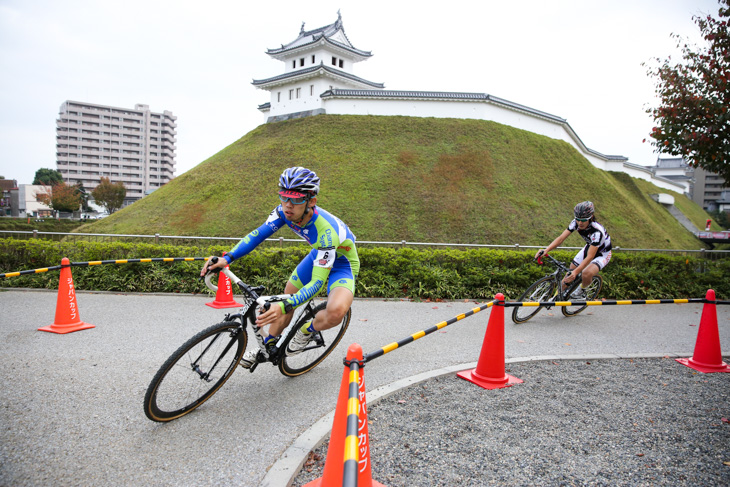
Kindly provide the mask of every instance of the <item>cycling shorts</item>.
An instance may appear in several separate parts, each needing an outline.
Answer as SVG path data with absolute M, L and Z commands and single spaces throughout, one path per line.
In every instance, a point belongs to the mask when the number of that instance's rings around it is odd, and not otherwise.
M 600 268 L 598 269 L 601 270 L 608 264 L 611 258 L 611 251 L 597 255 L 590 263 L 595 264 Z M 583 261 L 587 255 L 588 250 L 590 246 L 586 246 L 577 253 L 572 262 L 575 266 L 579 266 Z
M 327 293 L 329 294 L 334 287 L 345 287 L 355 294 L 355 287 L 356 275 L 353 271 L 350 260 L 343 255 L 338 255 L 330 271 L 328 279 Z M 299 290 L 303 287 L 312 279 L 312 271 L 318 250 L 314 248 L 299 264 L 288 281 Z

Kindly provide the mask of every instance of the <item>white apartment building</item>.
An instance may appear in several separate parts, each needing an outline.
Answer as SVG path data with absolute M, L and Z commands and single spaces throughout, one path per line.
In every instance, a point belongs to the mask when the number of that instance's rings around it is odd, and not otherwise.
M 125 205 L 138 200 L 174 178 L 176 150 L 176 117 L 166 110 L 161 113 L 151 112 L 148 105 L 136 104 L 134 109 L 121 108 L 67 100 L 61 105 L 57 122 L 57 152 L 56 167 L 68 184 L 82 183 L 89 194 L 99 183 L 102 176 L 114 182 L 122 182 L 127 190 Z

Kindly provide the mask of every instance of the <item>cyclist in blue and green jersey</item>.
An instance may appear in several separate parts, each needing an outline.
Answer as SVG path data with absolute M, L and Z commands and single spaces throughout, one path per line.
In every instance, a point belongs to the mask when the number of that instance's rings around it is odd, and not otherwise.
M 234 248 L 215 264 L 206 263 L 200 275 L 205 275 L 209 268 L 222 268 L 255 249 L 258 245 L 285 225 L 289 227 L 312 246 L 312 250 L 299 264 L 287 283 L 284 292 L 293 295 L 289 299 L 271 307 L 257 317 L 258 327 L 270 325 L 269 334 L 265 342 L 276 339 L 292 319 L 292 311 L 318 294 L 327 282 L 328 300 L 326 309 L 316 315 L 315 319 L 301 327 L 291 341 L 286 351 L 290 356 L 299 352 L 308 344 L 314 330 L 324 330 L 340 324 L 354 300 L 355 282 L 359 269 L 359 262 L 354 235 L 342 221 L 330 213 L 316 206 L 320 180 L 314 172 L 302 167 L 293 167 L 285 170 L 279 178 L 279 197 L 282 203 L 272 211 L 265 223 L 242 239 Z M 245 354 L 241 362 L 244 367 L 250 367 L 256 360 L 257 350 L 251 350 Z

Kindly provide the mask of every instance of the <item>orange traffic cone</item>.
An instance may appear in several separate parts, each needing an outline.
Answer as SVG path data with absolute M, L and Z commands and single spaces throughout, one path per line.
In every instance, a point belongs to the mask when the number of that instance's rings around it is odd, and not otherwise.
M 218 309 L 223 308 L 240 307 L 244 304 L 234 301 L 232 286 L 230 279 L 223 272 L 219 272 L 218 287 L 216 294 L 216 298 L 213 302 L 205 303 L 208 306 Z M 229 266 L 225 267 L 229 269 Z
M 57 298 L 57 303 L 54 323 L 49 326 L 40 328 L 37 330 L 61 334 L 63 334 L 96 327 L 94 325 L 82 322 L 80 319 L 70 265 L 69 258 L 62 258 L 62 267 L 60 272 L 59 287 Z
M 346 445 L 350 370 L 349 366 L 345 365 L 338 397 L 330 440 L 322 477 L 308 483 L 303 487 L 339 487 L 343 486 L 344 466 L 347 452 Z M 366 399 L 363 367 L 359 371 L 359 389 L 360 405 L 358 422 L 359 448 L 357 483 L 358 487 L 384 487 L 382 484 L 372 479 L 370 459 L 370 451 Z M 348 348 L 347 361 L 353 361 L 362 362 L 363 356 L 362 349 L 359 344 L 353 344 Z
M 711 289 L 706 292 L 706 303 L 704 304 L 696 342 L 693 357 L 689 359 L 675 359 L 680 363 L 703 373 L 724 372 L 730 372 L 730 366 L 722 361 L 722 356 L 719 337 L 718 324 L 715 300 L 715 291 Z
M 500 293 L 495 296 L 497 302 L 492 308 L 479 359 L 476 369 L 459 372 L 457 375 L 462 378 L 478 385 L 486 389 L 506 388 L 523 381 L 515 377 L 505 374 L 504 318 L 504 295 Z

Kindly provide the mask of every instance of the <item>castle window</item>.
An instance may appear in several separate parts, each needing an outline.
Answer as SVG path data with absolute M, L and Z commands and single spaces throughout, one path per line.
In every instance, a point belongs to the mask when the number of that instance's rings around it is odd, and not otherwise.
M 296 98 L 299 99 L 301 95 L 301 88 L 296 88 Z
M 314 85 L 310 85 L 310 96 L 313 96 L 314 92 Z
M 313 55 L 312 54 L 311 59 L 312 64 L 315 64 L 315 55 Z
M 280 102 L 281 100 L 281 92 L 277 92 L 277 102 Z
M 289 99 L 292 100 L 293 98 L 294 91 L 295 90 L 291 89 L 289 91 Z
M 305 58 L 300 58 L 300 67 L 304 66 Z
M 332 65 L 337 66 L 337 59 L 336 57 L 332 57 Z
M 293 60 L 292 63 L 292 68 L 295 69 L 296 67 L 296 60 Z
M 343 60 L 341 58 L 339 61 L 339 67 L 342 68 L 343 68 L 344 64 Z

